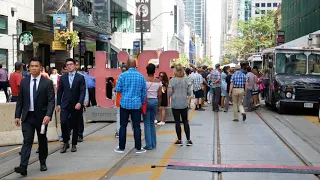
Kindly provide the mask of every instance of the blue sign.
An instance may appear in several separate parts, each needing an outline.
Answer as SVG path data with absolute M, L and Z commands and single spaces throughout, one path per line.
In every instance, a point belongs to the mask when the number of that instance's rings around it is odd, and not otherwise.
M 140 52 L 140 41 L 133 41 L 133 51 L 134 55 L 138 55 Z

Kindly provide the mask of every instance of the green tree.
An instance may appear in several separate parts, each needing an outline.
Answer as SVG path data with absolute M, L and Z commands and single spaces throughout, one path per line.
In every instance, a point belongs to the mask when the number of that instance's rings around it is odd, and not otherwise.
M 269 48 L 275 46 L 274 38 L 275 34 L 275 11 L 269 11 L 260 18 L 252 18 L 247 21 L 242 20 L 238 21 L 238 37 L 234 38 L 227 42 L 224 48 L 226 49 L 227 53 L 234 57 L 239 57 L 245 58 L 246 55 L 252 53 L 259 51 L 259 47 L 264 49 Z
M 176 59 L 173 63 L 172 65 L 179 64 L 183 65 L 181 66 L 188 67 L 189 65 L 189 60 L 186 55 L 185 53 L 180 53 L 180 55 L 179 59 Z

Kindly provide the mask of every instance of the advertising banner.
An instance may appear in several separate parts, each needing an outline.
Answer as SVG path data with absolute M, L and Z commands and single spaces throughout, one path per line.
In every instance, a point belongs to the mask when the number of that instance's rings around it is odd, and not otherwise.
M 140 41 L 133 41 L 133 53 L 134 55 L 138 55 L 140 52 Z
M 66 14 L 53 14 L 53 23 L 54 35 L 54 39 L 52 43 L 52 50 L 66 50 L 66 45 L 62 44 L 59 40 L 60 32 L 65 31 L 67 30 L 66 21 Z
M 151 22 L 150 21 L 151 15 L 151 11 L 150 0 L 136 0 L 136 6 L 137 10 L 136 15 L 136 32 L 141 32 L 140 26 L 141 21 L 140 12 L 142 12 L 143 13 L 142 18 L 142 26 L 143 30 L 142 32 L 150 32 L 150 26 Z

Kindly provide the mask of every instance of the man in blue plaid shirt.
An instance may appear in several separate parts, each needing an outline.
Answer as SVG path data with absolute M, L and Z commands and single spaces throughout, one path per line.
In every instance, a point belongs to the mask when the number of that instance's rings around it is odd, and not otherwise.
M 240 71 L 241 67 L 238 65 L 236 65 L 235 68 L 236 72 L 232 75 L 231 79 L 230 90 L 229 94 L 232 99 L 233 103 L 234 119 L 233 121 L 239 121 L 238 118 L 238 109 L 243 117 L 243 121 L 247 120 L 246 119 L 246 115 L 242 103 L 245 91 L 247 90 L 248 83 L 247 82 L 247 78 L 245 74 Z
M 141 108 L 146 98 L 146 82 L 144 76 L 136 70 L 136 64 L 135 60 L 129 60 L 127 65 L 129 69 L 125 72 L 120 75 L 117 82 L 116 87 L 116 92 L 120 92 L 122 96 L 120 102 L 120 119 L 119 142 L 119 147 L 113 151 L 120 153 L 124 153 L 126 142 L 126 134 L 127 130 L 126 130 L 128 122 L 129 116 L 130 114 L 131 116 L 134 131 L 134 135 L 135 143 L 136 153 L 143 153 L 147 151 L 141 148 L 141 129 L 140 125 L 141 119 Z

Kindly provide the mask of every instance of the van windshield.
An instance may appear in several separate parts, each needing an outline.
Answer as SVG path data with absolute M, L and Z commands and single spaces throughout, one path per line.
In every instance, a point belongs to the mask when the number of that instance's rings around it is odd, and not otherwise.
M 307 68 L 306 69 L 307 61 L 307 57 L 305 54 L 301 53 L 294 53 L 296 54 L 290 53 L 277 53 L 276 56 L 276 73 L 295 74 L 306 74 Z
M 309 74 L 316 75 L 320 75 L 320 55 L 318 54 L 312 54 L 310 55 L 309 56 Z
M 262 61 L 253 61 L 252 63 L 252 67 L 257 66 L 260 71 L 262 68 Z

